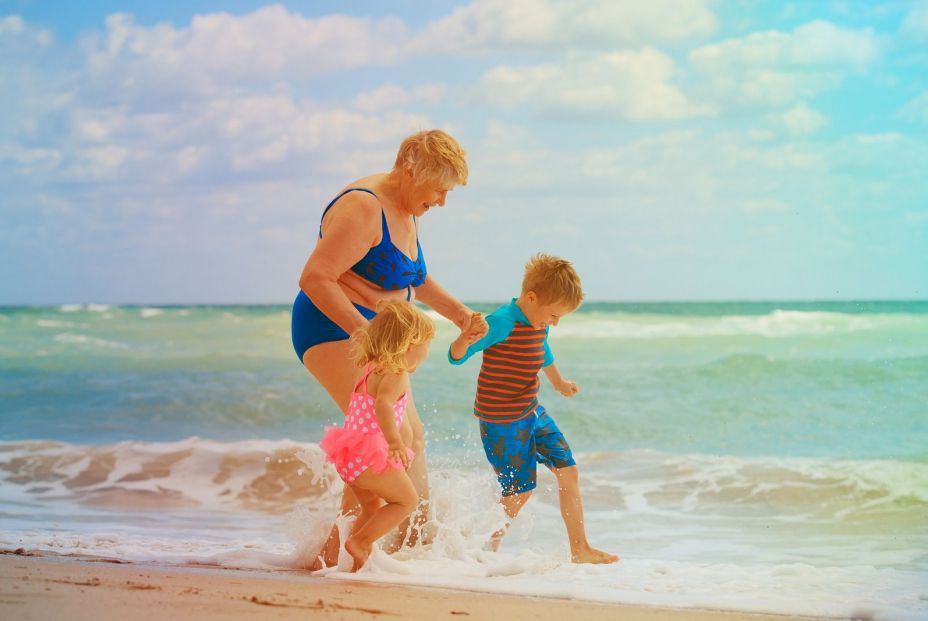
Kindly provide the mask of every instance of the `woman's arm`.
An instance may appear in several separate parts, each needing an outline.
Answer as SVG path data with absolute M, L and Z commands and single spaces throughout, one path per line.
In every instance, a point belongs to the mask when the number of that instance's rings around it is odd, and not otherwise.
M 342 197 L 327 215 L 323 234 L 305 265 L 299 281 L 300 287 L 303 291 L 321 311 L 348 334 L 366 325 L 367 321 L 356 309 L 339 286 L 338 279 L 363 257 L 376 242 L 381 230 L 380 223 L 380 205 L 374 197 L 362 192 L 352 192 Z
M 453 296 L 438 283 L 431 275 L 427 274 L 424 282 L 415 289 L 417 299 L 451 321 L 460 329 L 466 324 L 473 311 Z

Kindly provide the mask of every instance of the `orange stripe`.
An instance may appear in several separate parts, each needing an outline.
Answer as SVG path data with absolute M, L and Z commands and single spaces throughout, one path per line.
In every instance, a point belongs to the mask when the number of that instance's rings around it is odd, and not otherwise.
M 483 369 L 480 373 L 486 377 L 502 377 L 512 379 L 526 379 L 527 376 L 519 375 L 515 375 L 503 373 L 492 373 L 488 372 L 484 373 Z M 537 374 L 535 376 L 537 379 Z
M 524 373 L 527 378 L 538 374 L 538 366 L 521 366 L 510 364 L 503 364 L 492 362 L 492 363 L 485 361 L 481 369 L 491 370 L 502 369 L 512 371 L 518 371 Z
M 523 388 L 527 385 L 523 383 L 506 382 L 501 380 L 495 380 L 491 382 L 488 379 L 485 383 L 499 384 L 521 388 Z M 487 379 L 481 374 L 478 378 L 478 389 L 481 384 L 481 380 Z

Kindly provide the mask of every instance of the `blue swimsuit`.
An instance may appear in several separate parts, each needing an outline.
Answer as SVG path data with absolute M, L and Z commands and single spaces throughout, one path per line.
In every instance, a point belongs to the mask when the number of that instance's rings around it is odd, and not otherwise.
M 382 240 L 378 245 L 370 248 L 363 258 L 351 267 L 352 271 L 373 284 L 386 290 L 407 289 L 407 300 L 411 299 L 411 289 L 424 283 L 427 272 L 422 250 L 417 237 L 417 259 L 413 261 L 392 243 L 385 215 L 382 208 Z M 316 307 L 304 292 L 300 290 L 293 304 L 291 334 L 294 348 L 298 357 L 301 361 L 306 350 L 321 343 L 348 339 L 349 335 Z M 323 211 L 322 219 L 339 198 L 352 191 L 367 192 L 376 198 L 376 194 L 366 188 L 349 188 L 334 198 Z M 355 308 L 368 320 L 377 314 L 372 310 L 354 303 Z M 322 237 L 321 223 L 318 237 Z

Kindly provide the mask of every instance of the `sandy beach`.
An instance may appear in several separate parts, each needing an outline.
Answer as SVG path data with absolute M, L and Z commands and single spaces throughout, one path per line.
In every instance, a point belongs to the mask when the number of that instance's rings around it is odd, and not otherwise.
M 30 556 L 6 552 L 0 559 L 0 618 L 28 621 L 67 619 L 71 621 L 114 619 L 141 621 L 171 619 L 291 619 L 319 618 L 352 620 L 357 619 L 390 618 L 433 620 L 446 618 L 563 620 L 621 619 L 625 621 L 765 621 L 811 620 L 815 617 L 768 615 L 706 610 L 656 608 L 553 599 L 386 585 L 315 577 L 302 572 L 266 572 L 196 567 L 179 567 L 48 556 Z

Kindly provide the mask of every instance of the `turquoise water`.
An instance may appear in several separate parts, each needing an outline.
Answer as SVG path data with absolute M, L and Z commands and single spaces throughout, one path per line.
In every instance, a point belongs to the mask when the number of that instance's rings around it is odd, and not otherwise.
M 928 311 L 927 302 L 832 302 L 828 303 L 746 303 L 588 304 L 553 331 L 551 341 L 561 371 L 581 385 L 581 396 L 568 401 L 545 387 L 542 397 L 576 445 L 587 450 L 625 450 L 634 448 L 747 456 L 803 456 L 849 458 L 895 458 L 918 461 L 928 458 Z M 281 307 L 84 307 L 0 309 L 0 440 L 45 439 L 96 444 L 127 440 L 171 441 L 195 435 L 216 439 L 314 439 L 337 414 L 297 361 L 289 343 L 289 308 Z M 470 410 L 477 360 L 460 371 L 443 362 L 444 351 L 454 334 L 449 323 L 442 323 L 429 359 L 415 379 L 416 397 L 436 444 L 450 434 L 472 432 Z M 449 451 L 460 444 L 449 440 Z
M 588 529 L 595 544 L 623 555 L 620 566 L 593 571 L 562 564 L 565 549 L 552 476 L 542 472 L 536 497 L 515 524 L 501 554 L 488 561 L 482 543 L 498 527 L 497 488 L 478 443 L 471 405 L 479 360 L 454 368 L 444 358 L 456 330 L 442 319 L 429 358 L 413 378 L 415 398 L 427 431 L 437 544 L 406 556 L 404 573 L 376 567 L 365 579 L 564 596 L 586 599 L 880 619 L 928 618 L 928 302 L 758 302 L 754 303 L 589 303 L 552 329 L 551 345 L 562 374 L 580 384 L 580 395 L 566 400 L 543 383 L 541 399 L 565 433 L 580 463 Z M 315 442 L 341 416 L 302 367 L 289 344 L 289 306 L 167 307 L 76 305 L 58 308 L 0 308 L 0 546 L 173 562 L 209 562 L 222 565 L 294 567 L 334 516 L 341 484 L 320 458 Z

